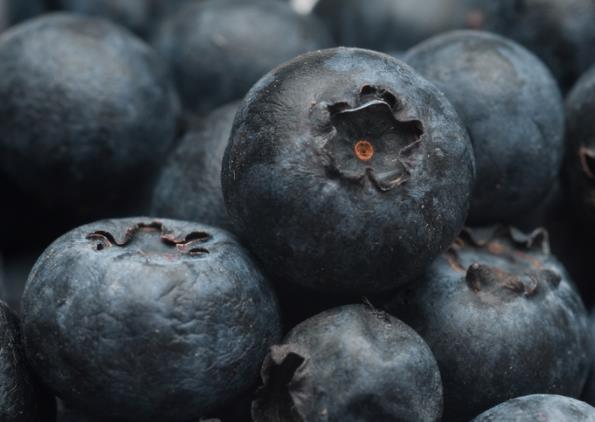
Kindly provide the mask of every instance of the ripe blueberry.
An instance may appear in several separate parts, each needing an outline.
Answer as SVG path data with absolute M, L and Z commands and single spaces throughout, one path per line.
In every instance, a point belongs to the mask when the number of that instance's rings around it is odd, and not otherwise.
M 234 228 L 274 278 L 321 290 L 363 292 L 385 291 L 412 280 L 455 239 L 465 219 L 474 175 L 473 151 L 465 129 L 445 96 L 408 66 L 387 55 L 362 49 L 338 48 L 305 54 L 272 71 L 257 83 L 240 105 L 222 166 L 222 181 L 225 203 Z
M 183 421 L 197 418 L 228 404 L 256 383 L 259 367 L 270 345 L 279 339 L 280 325 L 276 300 L 269 286 L 249 256 L 231 235 L 219 229 L 188 222 L 132 218 L 101 221 L 74 229 L 54 242 L 39 259 L 30 274 L 22 300 L 24 341 L 28 359 L 39 377 L 70 407 L 102 416 L 103 420 L 121 419 L 126 421 L 165 420 Z
M 314 17 L 298 15 L 285 1 L 258 1 L 242 2 L 212 0 L 201 2 L 194 2 L 184 6 L 172 16 L 164 21 L 153 43 L 168 63 L 185 106 L 189 109 L 200 112 L 207 112 L 216 107 L 241 98 L 260 77 L 277 65 L 302 53 L 330 46 L 330 38 L 325 29 Z
M 442 405 L 442 387 L 437 364 L 427 344 L 407 325 L 383 312 L 360 305 L 350 305 L 333 309 L 308 319 L 294 328 L 280 345 L 273 346 L 262 367 L 263 386 L 257 394 L 257 398 L 253 404 L 253 417 L 256 422 L 313 422 L 322 420 L 351 422 L 362 421 L 439 421 Z
M 143 192 L 174 137 L 179 106 L 178 101 L 156 54 L 146 45 L 123 29 L 106 21 L 66 14 L 50 14 L 18 25 L 0 35 L 0 158 L 0 167 L 10 181 L 50 209 L 49 213 L 73 216 L 71 221 L 86 220 L 95 216 L 122 214 L 124 202 L 135 204 L 135 200 Z
M 536 203 L 545 197 L 559 175 L 564 149 L 564 113 L 561 95 L 555 81 L 547 68 L 531 53 L 516 43 L 494 34 L 476 31 L 454 31 L 437 36 L 416 46 L 407 53 L 404 60 L 443 91 L 455 107 L 468 130 L 475 152 L 477 175 L 471 203 L 469 219 L 473 224 L 494 224 L 506 221 L 515 223 L 532 210 Z
M 577 397 L 582 390 L 590 363 L 590 335 L 586 312 L 579 296 L 561 264 L 547 252 L 546 232 L 540 229 L 527 236 L 514 229 L 492 228 L 465 232 L 449 251 L 436 260 L 425 276 L 413 286 L 404 289 L 388 307 L 392 313 L 415 329 L 428 343 L 438 361 L 444 385 L 444 421 L 465 421 L 506 400 L 527 394 L 548 393 Z

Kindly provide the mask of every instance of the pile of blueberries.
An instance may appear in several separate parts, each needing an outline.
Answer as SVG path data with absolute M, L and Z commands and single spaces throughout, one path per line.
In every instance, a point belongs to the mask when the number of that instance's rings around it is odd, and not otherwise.
M 486 422 L 490 421 L 595 422 L 595 315 L 595 294 L 595 0 L 319 0 L 306 15 L 289 0 L 0 0 L 0 393 L 0 422 L 215 422 Z

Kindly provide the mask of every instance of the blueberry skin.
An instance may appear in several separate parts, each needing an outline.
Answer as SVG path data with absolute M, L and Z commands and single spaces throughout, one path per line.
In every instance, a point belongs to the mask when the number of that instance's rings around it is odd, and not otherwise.
M 595 421 L 595 409 L 587 404 L 578 400 L 572 398 L 559 395 L 541 394 L 536 394 L 513 399 L 499 405 L 483 413 L 472 420 L 472 422 L 532 422 L 536 421 L 579 422 L 591 422 Z
M 10 26 L 41 13 L 45 10 L 44 3 L 42 0 L 0 0 L 0 32 L 1 32 Z
M 349 305 L 330 310 L 310 318 L 294 328 L 280 345 L 273 346 L 263 365 L 261 373 L 264 385 L 258 392 L 252 407 L 254 422 L 299 422 L 332 421 L 356 422 L 371 421 L 410 421 L 423 422 L 440 420 L 442 405 L 442 385 L 436 361 L 426 343 L 407 325 L 383 312 L 363 305 Z
M 175 135 L 179 105 L 178 99 L 157 56 L 151 48 L 123 29 L 104 20 L 65 14 L 45 15 L 14 27 L 0 35 L 0 166 L 10 180 L 26 193 L 32 195 L 51 212 L 71 216 L 74 222 L 100 216 L 122 214 L 123 203 L 131 203 L 145 191 Z
M 453 108 L 443 94 L 409 67 L 388 55 L 360 49 L 338 48 L 305 54 L 279 67 L 261 79 L 244 99 L 237 114 L 222 168 L 222 183 L 225 202 L 233 227 L 276 280 L 285 280 L 320 290 L 348 292 L 376 292 L 389 290 L 418 276 L 433 259 L 449 246 L 460 230 L 466 215 L 474 174 L 473 152 L 467 134 Z
M 566 142 L 567 147 L 564 165 L 563 182 L 569 200 L 573 209 L 582 222 L 591 228 L 595 228 L 595 123 L 592 118 L 595 111 L 595 66 L 581 77 L 568 96 L 566 102 L 567 131 Z
M 550 72 L 538 58 L 518 44 L 497 35 L 478 31 L 454 31 L 431 38 L 408 51 L 404 60 L 443 91 L 455 107 L 468 130 L 475 152 L 477 175 L 468 218 L 472 224 L 493 224 L 505 222 L 515 222 L 544 198 L 559 175 L 564 151 L 564 109 L 561 94 Z
M 151 214 L 161 217 L 195 221 L 228 229 L 231 227 L 224 204 L 221 183 L 221 164 L 239 103 L 235 102 L 224 106 L 201 118 L 191 120 L 190 127 L 164 165 L 153 192 Z
M 64 10 L 92 16 L 104 17 L 125 26 L 141 36 L 145 37 L 150 35 L 154 31 L 161 19 L 176 11 L 182 5 L 189 2 L 190 0 L 105 0 L 57 0 L 57 7 Z
M 279 314 L 275 297 L 263 276 L 245 251 L 229 233 L 209 226 L 165 219 L 131 218 L 101 221 L 77 228 L 58 239 L 41 256 L 29 276 L 22 301 L 24 341 L 28 358 L 39 377 L 71 408 L 103 416 L 103 420 L 145 421 L 158 420 L 192 420 L 226 405 L 255 384 L 259 367 L 271 344 L 277 341 L 280 334 Z
M 175 14 L 164 21 L 154 40 L 154 44 L 168 64 L 186 108 L 200 113 L 209 112 L 216 107 L 241 98 L 259 78 L 276 66 L 304 52 L 331 46 L 330 37 L 323 26 L 314 17 L 298 15 L 287 2 L 273 1 L 255 1 L 247 2 L 213 0 L 191 3 L 183 7 Z
M 540 229 L 527 236 L 513 229 L 497 228 L 463 232 L 464 237 L 458 240 L 448 252 L 440 257 L 417 284 L 403 290 L 387 307 L 392 313 L 416 330 L 428 343 L 438 361 L 444 385 L 444 421 L 460 421 L 467 420 L 508 399 L 529 394 L 548 393 L 578 397 L 583 387 L 590 362 L 590 336 L 587 315 L 578 293 L 561 265 L 547 250 L 546 232 Z
M 18 318 L 6 304 L 0 301 L 0 419 L 4 422 L 43 422 L 55 420 L 55 406 L 54 399 L 39 383 L 30 371 L 25 360 L 25 356 L 21 339 L 21 332 Z

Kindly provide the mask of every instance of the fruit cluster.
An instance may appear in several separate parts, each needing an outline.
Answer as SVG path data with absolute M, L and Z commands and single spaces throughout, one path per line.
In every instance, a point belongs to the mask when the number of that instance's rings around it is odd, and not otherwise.
M 0 254 L 0 422 L 72 421 L 379 422 L 595 421 L 595 314 L 587 311 L 595 302 L 591 235 L 595 230 L 595 3 L 591 0 L 320 0 L 304 15 L 286 0 L 0 0 Z

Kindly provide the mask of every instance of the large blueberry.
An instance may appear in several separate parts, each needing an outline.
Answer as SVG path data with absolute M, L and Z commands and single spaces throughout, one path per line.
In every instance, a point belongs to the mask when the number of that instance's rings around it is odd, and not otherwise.
M 493 408 L 483 413 L 472 420 L 472 422 L 533 422 L 537 421 L 566 422 L 591 422 L 595 421 L 595 409 L 587 404 L 578 400 L 568 397 L 558 395 L 542 394 L 536 394 L 512 399 Z
M 127 27 L 140 35 L 145 36 L 150 35 L 160 20 L 172 13 L 183 4 L 191 0 L 54 0 L 58 7 L 65 10 L 87 15 L 97 16 L 107 18 Z
M 201 118 L 191 119 L 188 130 L 165 163 L 153 192 L 151 212 L 157 216 L 191 221 L 195 221 L 226 228 L 230 225 L 224 204 L 221 185 L 221 163 L 227 145 L 238 103 L 231 103 L 216 110 Z
M 428 346 L 411 328 L 385 313 L 363 305 L 351 305 L 333 309 L 308 319 L 294 328 L 280 345 L 273 346 L 262 367 L 264 386 L 259 391 L 253 406 L 253 417 L 256 422 L 307 422 L 330 421 L 352 422 L 369 421 L 399 421 L 424 422 L 440 420 L 442 405 L 442 386 L 437 364 Z
M 0 302 L 0 420 L 4 422 L 42 422 L 53 421 L 55 417 L 55 408 L 54 399 L 39 383 L 29 370 L 26 360 L 21 340 L 21 332 L 18 318 L 4 302 Z
M 561 94 L 550 72 L 538 58 L 518 44 L 494 34 L 476 31 L 455 31 L 437 36 L 418 45 L 407 53 L 404 60 L 443 91 L 455 107 L 468 130 L 474 148 L 477 167 L 477 176 L 472 199 L 469 219 L 474 223 L 487 224 L 516 221 L 530 211 L 545 196 L 559 175 L 564 149 L 564 112 Z
M 465 129 L 445 96 L 408 66 L 387 55 L 362 49 L 338 48 L 305 54 L 269 73 L 249 92 L 239 109 L 223 163 L 222 178 L 224 197 L 234 228 L 277 280 L 290 281 L 317 289 L 367 292 L 388 290 L 413 279 L 455 239 L 466 217 L 474 174 L 473 152 Z
M 323 26 L 314 17 L 298 15 L 285 1 L 229 1 L 211 0 L 202 2 L 193 2 L 181 8 L 176 14 L 165 20 L 154 42 L 158 50 L 167 61 L 186 107 L 199 112 L 207 112 L 218 106 L 241 98 L 258 79 L 274 67 L 302 53 L 331 46 L 330 37 Z
M 159 420 L 185 421 L 195 419 L 228 404 L 256 383 L 259 367 L 270 345 L 278 339 L 280 324 L 276 300 L 268 284 L 246 252 L 231 235 L 219 229 L 195 223 L 141 218 L 105 220 L 77 228 L 58 239 L 41 256 L 30 274 L 22 301 L 24 341 L 28 358 L 37 374 L 65 403 L 73 408 L 100 415 L 106 420 L 148 421 Z
M 86 220 L 96 216 L 121 214 L 124 202 L 131 203 L 143 192 L 174 137 L 179 106 L 176 95 L 157 56 L 152 49 L 120 27 L 103 20 L 64 14 L 52 14 L 22 23 L 0 35 L 0 154 L 0 166 L 8 179 L 50 209 L 49 213 L 69 215 Z
M 495 228 L 465 232 L 449 251 L 441 256 L 418 283 L 403 290 L 389 306 L 390 311 L 415 329 L 428 343 L 438 361 L 444 385 L 444 421 L 464 421 L 506 400 L 527 394 L 548 393 L 577 397 L 583 388 L 590 363 L 590 336 L 587 315 L 579 296 L 561 264 L 547 252 L 546 231 L 537 230 L 528 236 L 513 229 Z
M 590 71 L 583 75 L 567 97 L 566 110 L 567 119 L 566 152 L 563 175 L 564 185 L 573 210 L 579 218 L 591 228 L 595 228 L 595 121 L 593 117 L 595 113 L 595 66 Z

